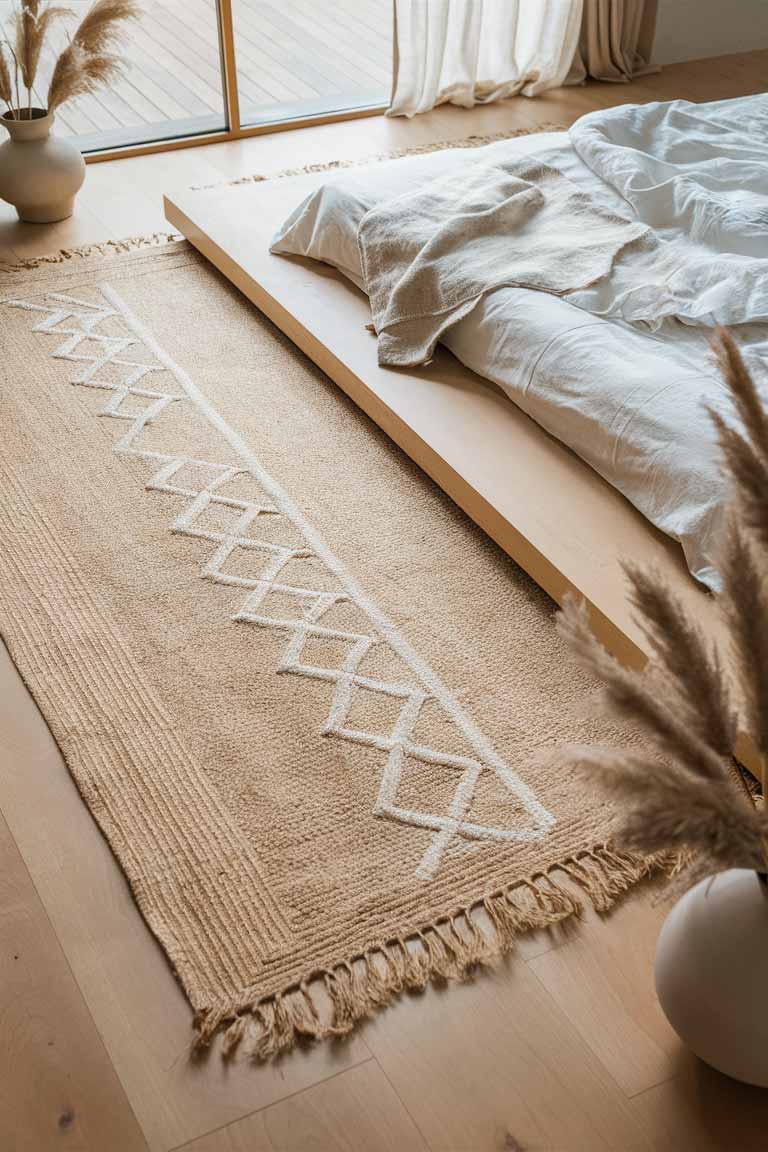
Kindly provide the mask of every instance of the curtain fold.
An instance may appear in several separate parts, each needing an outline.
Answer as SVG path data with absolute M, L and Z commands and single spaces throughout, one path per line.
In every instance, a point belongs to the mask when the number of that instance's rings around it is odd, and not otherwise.
M 395 52 L 392 101 L 386 114 L 412 116 L 446 102 L 468 107 L 518 94 L 532 97 L 549 88 L 582 81 L 588 76 L 607 81 L 624 81 L 654 69 L 649 64 L 655 26 L 657 0 L 395 0 Z
M 530 96 L 565 82 L 578 49 L 583 0 L 395 0 L 396 25 L 395 71 L 392 101 L 387 114 L 412 116 L 447 101 L 465 107 L 498 100 L 517 93 Z
M 568 82 L 578 82 L 588 77 L 610 82 L 626 82 L 635 76 L 659 70 L 650 63 L 656 24 L 657 0 L 583 0 L 583 14 L 579 50 Z

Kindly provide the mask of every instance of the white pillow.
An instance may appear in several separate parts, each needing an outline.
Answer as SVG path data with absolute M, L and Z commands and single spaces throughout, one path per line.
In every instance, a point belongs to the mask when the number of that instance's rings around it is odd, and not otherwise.
M 357 241 L 358 230 L 363 216 L 376 205 L 413 189 L 454 169 L 458 163 L 487 162 L 489 153 L 501 146 L 507 154 L 512 150 L 525 154 L 549 149 L 554 145 L 569 151 L 565 133 L 542 133 L 474 148 L 447 148 L 424 154 L 387 160 L 349 169 L 332 176 L 302 201 L 283 223 L 273 238 L 269 251 L 278 254 L 299 255 L 322 261 L 336 268 L 363 290 L 361 265 Z

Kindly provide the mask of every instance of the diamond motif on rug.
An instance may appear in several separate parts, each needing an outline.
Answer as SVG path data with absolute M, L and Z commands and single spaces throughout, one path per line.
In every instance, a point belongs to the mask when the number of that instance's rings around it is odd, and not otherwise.
M 448 849 L 490 842 L 541 840 L 556 821 L 493 748 L 430 667 L 364 593 L 273 478 L 208 403 L 183 370 L 163 351 L 110 286 L 102 285 L 103 304 L 51 292 L 44 303 L 7 299 L 6 304 L 38 315 L 33 331 L 59 339 L 51 356 L 79 365 L 69 383 L 108 393 L 98 416 L 118 421 L 124 428 L 113 446 L 115 453 L 148 462 L 154 470 L 145 484 L 147 491 L 186 502 L 170 523 L 170 532 L 210 546 L 200 572 L 203 578 L 247 593 L 231 620 L 253 628 L 277 631 L 286 640 L 275 672 L 330 686 L 332 696 L 321 734 L 376 750 L 384 755 L 380 784 L 373 811 L 376 816 L 433 833 L 415 874 L 425 881 L 436 874 Z M 163 415 L 176 404 L 195 404 L 223 433 L 233 451 L 232 461 L 221 463 L 149 448 L 143 438 L 147 428 L 162 432 Z M 452 783 L 450 797 L 443 811 L 425 811 L 402 802 L 404 776 L 414 764 L 439 768 Z M 489 774 L 514 797 L 521 817 L 507 827 L 473 818 L 472 807 L 479 781 Z M 423 742 L 414 734 L 427 702 L 435 702 L 472 754 L 462 755 Z M 402 668 L 402 678 L 369 676 L 363 667 L 367 657 L 382 646 L 390 647 Z M 364 695 L 388 703 L 396 718 L 388 725 L 366 725 L 352 720 Z M 357 608 L 360 630 L 330 624 L 329 615 L 345 604 Z M 311 656 L 314 641 L 332 643 L 339 659 L 326 663 Z M 296 583 L 284 573 L 297 561 L 308 561 L 314 578 Z M 267 522 L 290 525 L 296 544 L 280 543 L 280 535 L 262 530 Z M 227 494 L 227 487 L 247 477 L 253 498 Z M 270 612 L 270 597 L 281 611 Z

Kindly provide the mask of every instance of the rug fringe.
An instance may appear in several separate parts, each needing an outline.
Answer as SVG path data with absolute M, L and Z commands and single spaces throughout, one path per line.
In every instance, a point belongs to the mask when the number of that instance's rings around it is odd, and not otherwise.
M 64 263 L 69 260 L 94 256 L 116 255 L 142 248 L 155 247 L 174 242 L 183 241 L 183 237 L 173 232 L 157 232 L 152 234 L 138 235 L 119 240 L 109 240 L 82 246 L 62 249 L 46 255 L 23 259 L 13 264 L 3 263 L 0 267 L 0 272 L 8 273 L 31 270 L 47 265 Z
M 341 170 L 386 160 L 424 154 L 449 148 L 474 148 L 501 140 L 550 132 L 564 132 L 569 127 L 562 123 L 545 122 L 540 125 L 483 135 L 474 134 L 469 136 L 432 142 L 350 159 L 311 163 L 266 174 L 257 173 L 198 186 L 192 186 L 192 191 L 204 191 L 224 187 L 255 183 L 318 172 Z
M 276 994 L 217 1005 L 197 1011 L 194 1023 L 193 1051 L 201 1051 L 220 1035 L 222 1058 L 230 1061 L 241 1048 L 256 1062 L 271 1059 L 303 1042 L 348 1035 L 357 1024 L 407 991 L 421 992 L 431 983 L 463 980 L 491 960 L 514 949 L 521 934 L 583 916 L 582 892 L 599 914 L 609 911 L 620 897 L 637 882 L 662 869 L 672 876 L 681 869 L 681 857 L 669 853 L 639 858 L 603 845 L 577 854 L 528 879 L 509 886 L 416 931 L 369 948 L 365 953 L 318 972 Z M 329 1006 L 322 1015 L 315 988 L 322 987 Z M 562 886 L 554 874 L 565 875 L 579 894 Z M 480 911 L 484 912 L 487 925 L 479 923 Z

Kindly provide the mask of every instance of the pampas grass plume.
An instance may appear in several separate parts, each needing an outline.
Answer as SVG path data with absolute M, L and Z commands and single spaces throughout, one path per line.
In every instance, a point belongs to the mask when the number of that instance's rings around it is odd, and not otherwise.
M 118 57 L 104 53 L 90 57 L 87 52 L 73 40 L 71 44 L 60 55 L 56 63 L 49 88 L 48 99 L 49 110 L 53 111 L 64 103 L 79 96 L 91 93 L 112 80 L 120 73 L 122 62 Z
M 80 24 L 72 39 L 91 56 L 102 53 L 119 39 L 123 32 L 123 26 L 127 21 L 139 19 L 140 8 L 136 0 L 96 0 Z
M 728 628 L 732 685 L 719 654 L 707 640 L 682 601 L 656 572 L 627 564 L 631 603 L 649 645 L 651 675 L 628 671 L 612 658 L 592 634 L 585 605 L 566 598 L 557 628 L 580 663 L 603 682 L 606 711 L 641 728 L 650 746 L 647 756 L 620 748 L 571 748 L 569 761 L 616 802 L 615 842 L 619 849 L 648 856 L 671 852 L 693 860 L 675 884 L 675 891 L 717 871 L 738 866 L 768 873 L 768 811 L 755 808 L 733 783 L 725 764 L 733 751 L 737 729 L 734 695 L 744 724 L 768 774 L 768 414 L 731 334 L 718 328 L 712 346 L 730 395 L 735 421 L 711 412 L 734 499 L 718 565 L 724 586 L 718 603 Z
M 48 111 L 53 111 L 67 101 L 91 92 L 113 80 L 125 64 L 125 58 L 112 51 L 122 34 L 127 21 L 139 18 L 141 10 L 137 0 L 95 0 L 56 62 L 48 91 Z M 20 7 L 16 10 L 14 44 L 7 42 L 7 47 L 13 58 L 16 94 L 16 115 L 22 118 L 32 118 L 32 96 L 42 50 L 50 28 L 55 21 L 74 14 L 69 8 L 48 3 L 44 7 L 41 0 L 20 0 Z M 11 73 L 5 55 L 0 51 L 0 96 L 9 105 L 9 114 L 13 115 L 13 89 Z M 19 77 L 27 93 L 26 108 L 22 110 L 19 95 Z
M 41 10 L 39 0 L 22 0 L 21 7 L 16 13 L 15 28 L 15 54 L 24 87 L 27 92 L 28 117 L 31 118 L 32 92 L 37 73 L 41 51 L 49 28 L 56 20 L 73 14 L 71 10 L 61 6 L 48 5 Z
M 8 107 L 10 113 L 13 97 L 13 93 L 12 82 L 7 58 L 4 46 L 0 41 L 0 98 Z
M 107 51 L 122 35 L 124 22 L 140 18 L 140 8 L 135 0 L 96 0 L 75 32 L 69 45 L 56 62 L 48 93 L 48 108 L 53 110 L 75 97 L 90 93 L 113 80 L 121 71 L 125 62 L 123 57 Z

